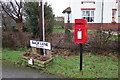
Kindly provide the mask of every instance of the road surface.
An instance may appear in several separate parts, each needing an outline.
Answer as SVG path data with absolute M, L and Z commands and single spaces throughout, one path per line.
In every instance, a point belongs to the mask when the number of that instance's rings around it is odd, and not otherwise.
M 7 63 L 4 64 L 3 62 L 2 67 L 2 78 L 63 78 L 55 75 L 49 74 L 47 74 L 42 72 L 38 70 L 27 69 L 23 67 L 19 67 L 11 64 L 9 63 L 5 64 Z M 0 68 L 0 70 L 1 70 L 1 69 Z

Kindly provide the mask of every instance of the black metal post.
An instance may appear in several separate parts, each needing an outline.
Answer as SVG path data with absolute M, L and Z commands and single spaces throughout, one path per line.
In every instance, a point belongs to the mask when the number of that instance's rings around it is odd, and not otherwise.
M 80 71 L 82 71 L 82 45 L 81 42 L 79 48 L 80 46 Z

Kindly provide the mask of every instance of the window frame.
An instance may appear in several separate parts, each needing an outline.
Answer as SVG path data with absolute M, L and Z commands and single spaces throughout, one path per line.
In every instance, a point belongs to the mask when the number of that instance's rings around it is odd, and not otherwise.
M 116 19 L 117 9 L 112 9 L 112 22 L 116 22 Z
M 87 20 L 89 22 L 94 22 L 94 16 L 95 10 L 82 10 L 82 18 Z

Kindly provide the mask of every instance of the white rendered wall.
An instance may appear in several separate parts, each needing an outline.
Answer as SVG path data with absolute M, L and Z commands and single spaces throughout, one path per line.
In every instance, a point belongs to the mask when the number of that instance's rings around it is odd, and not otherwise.
M 116 0 L 104 0 L 104 9 L 103 13 L 104 11 L 103 19 L 104 17 L 103 22 L 106 23 L 111 23 L 112 21 L 112 9 L 117 9 L 115 17 L 116 17 L 116 20 L 114 21 L 118 22 L 118 5 L 116 4 Z
M 118 23 L 120 23 L 120 1 L 118 4 L 118 17 L 119 15 L 118 19 Z
M 77 19 L 81 19 L 82 17 L 82 13 L 81 8 L 95 8 L 94 17 L 94 22 L 91 23 L 101 23 L 102 21 L 102 1 L 104 2 L 103 9 L 103 23 L 111 23 L 112 21 L 112 9 L 117 9 L 116 14 L 116 20 L 114 21 L 118 22 L 118 5 L 116 4 L 116 0 L 93 0 L 95 1 L 95 4 L 91 3 L 85 3 L 81 4 L 81 1 L 84 1 L 82 0 L 71 0 L 71 5 L 70 5 L 72 12 L 70 18 L 70 22 L 73 23 L 74 23 L 74 20 Z M 67 23 L 68 16 L 69 15 L 65 14 L 65 23 Z
M 102 0 L 98 0 L 100 1 L 96 0 L 95 5 L 96 8 L 95 9 L 94 19 L 95 17 L 94 22 L 95 23 L 101 23 L 102 13 Z
M 118 3 L 116 4 L 114 4 L 113 9 L 117 9 L 116 14 L 116 20 L 115 20 L 118 24 L 119 19 L 118 21 L 118 13 L 120 9 L 118 7 Z M 115 1 L 114 3 L 116 3 Z
M 111 23 L 112 21 L 112 2 L 105 2 L 104 0 L 104 4 L 103 15 L 103 22 L 106 23 Z
M 75 19 L 79 19 L 83 16 L 80 15 L 82 14 L 81 11 L 81 1 L 79 0 L 72 0 L 71 3 L 72 3 L 71 6 L 72 13 L 71 18 L 72 16 L 71 20 L 72 19 L 71 21 L 73 24 Z

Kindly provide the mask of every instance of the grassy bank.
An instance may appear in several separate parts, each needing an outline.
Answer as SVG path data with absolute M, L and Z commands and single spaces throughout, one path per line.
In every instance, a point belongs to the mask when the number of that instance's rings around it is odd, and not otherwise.
M 84 55 L 83 62 L 83 69 L 81 72 L 79 69 L 79 56 L 70 57 L 66 59 L 64 59 L 61 57 L 55 57 L 53 64 L 45 69 L 44 71 L 50 73 L 52 73 L 60 75 L 71 78 L 118 78 L 118 59 L 116 57 L 112 56 L 113 57 L 102 56 L 88 55 Z
M 24 55 L 24 51 L 16 51 L 9 49 L 3 49 L 2 52 L 2 60 L 9 61 L 14 63 L 19 62 L 19 58 L 23 53 Z
M 43 71 L 47 73 L 50 73 L 59 75 L 71 78 L 118 78 L 118 58 L 115 56 L 111 54 L 107 55 L 109 56 L 102 55 L 104 56 L 100 55 L 94 55 L 84 54 L 83 57 L 83 69 L 81 73 L 79 70 L 79 56 L 72 56 L 65 59 L 59 56 L 54 57 L 54 60 L 52 64 L 45 69 Z M 3 49 L 2 56 L 3 56 L 2 59 L 8 61 L 12 62 L 14 63 L 19 62 L 19 56 L 23 54 L 25 52 L 23 51 L 15 51 L 8 49 Z
M 53 33 L 56 32 L 58 32 L 65 33 L 65 29 L 59 28 L 53 28 Z

